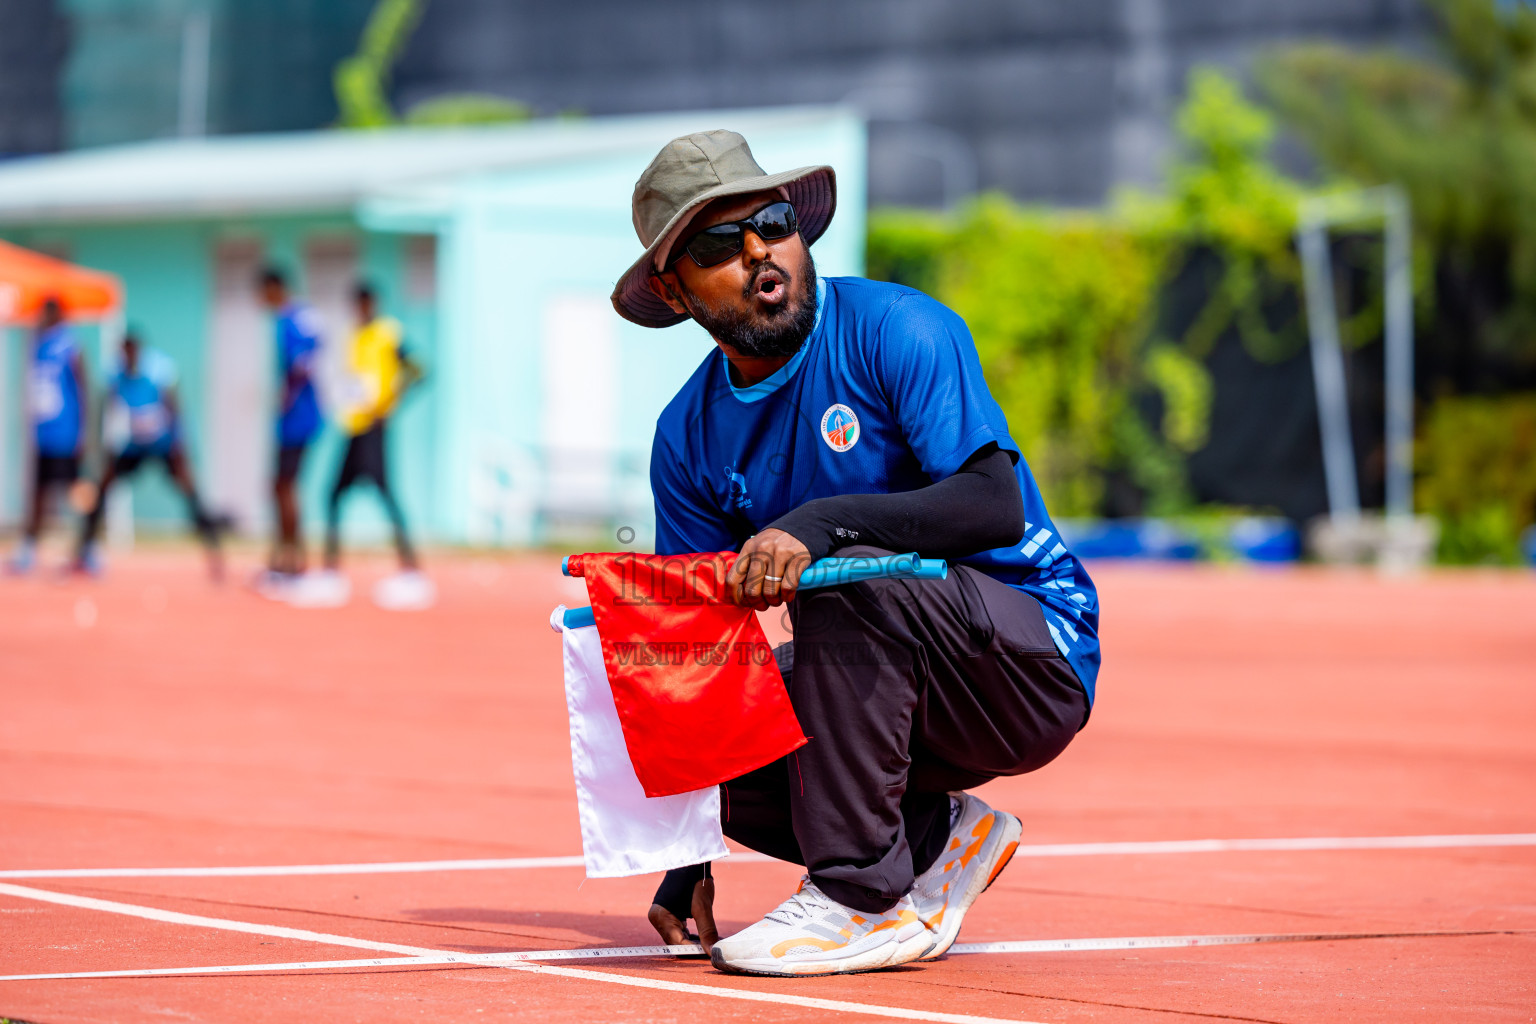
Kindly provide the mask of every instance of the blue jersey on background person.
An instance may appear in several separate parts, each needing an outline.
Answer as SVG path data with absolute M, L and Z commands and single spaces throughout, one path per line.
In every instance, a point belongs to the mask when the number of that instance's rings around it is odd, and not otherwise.
M 292 301 L 280 310 L 275 320 L 280 373 L 285 386 L 284 402 L 278 419 L 278 442 L 281 447 L 305 446 L 317 435 L 323 423 L 313 376 L 321 342 L 319 317 L 312 308 L 302 302 Z
M 160 462 L 187 503 L 188 516 L 208 551 L 211 574 L 216 580 L 222 577 L 223 565 L 218 538 L 227 521 L 210 514 L 201 503 L 192 476 L 192 469 L 180 442 L 175 363 L 166 355 L 145 347 L 132 331 L 123 338 L 116 367 L 108 378 L 105 396 L 104 434 L 110 455 L 106 460 L 92 506 L 82 522 L 73 570 L 93 575 L 101 573 L 103 564 L 97 541 L 108 496 L 116 482 L 133 477 L 146 462 Z
M 656 498 L 658 555 L 733 549 L 786 513 L 815 498 L 848 494 L 909 492 L 953 475 L 972 454 L 990 442 L 1018 457 L 1003 414 L 987 388 L 970 333 L 960 317 L 930 297 L 906 287 L 854 278 L 833 278 L 820 281 L 816 324 L 794 358 L 769 378 L 745 389 L 733 385 L 724 353 L 711 352 L 659 418 L 652 458 L 652 488 Z M 1062 543 L 1026 462 L 1019 457 L 1015 469 L 1025 506 L 1026 534 L 1018 545 L 986 551 L 957 560 L 1031 596 L 1043 605 L 1052 638 L 1092 700 L 1099 663 L 1097 594 L 1088 574 Z M 711 485 L 700 487 L 698 466 L 712 467 Z
M 314 376 L 321 345 L 320 321 L 313 309 L 290 294 L 285 273 L 276 267 L 263 269 L 256 283 L 263 302 L 274 315 L 275 347 L 279 372 L 279 397 L 276 428 L 276 461 L 272 478 L 277 530 L 267 570 L 256 578 L 257 588 L 274 597 L 282 597 L 287 583 L 304 572 L 307 560 L 302 539 L 297 481 L 308 447 L 323 425 Z
M 33 441 L 30 490 L 20 543 L 5 563 L 6 571 L 14 574 L 29 573 L 35 565 L 37 544 L 47 515 L 50 494 L 62 488 L 73 488 L 79 479 L 81 455 L 86 439 L 87 400 L 84 357 L 65 321 L 65 310 L 59 299 L 50 297 L 41 304 L 27 371 L 25 405 Z
M 29 375 L 29 402 L 37 454 L 50 457 L 69 457 L 77 454 L 83 441 L 81 397 L 73 366 L 80 355 L 80 349 L 68 327 L 60 322 L 44 330 L 38 336 Z
M 167 355 L 152 349 L 143 349 L 138 353 L 136 365 L 131 368 L 120 365 L 108 380 L 108 393 L 124 414 L 121 439 L 114 447 L 123 454 L 164 455 L 176 445 L 179 427 L 169 394 L 178 381 L 175 363 Z

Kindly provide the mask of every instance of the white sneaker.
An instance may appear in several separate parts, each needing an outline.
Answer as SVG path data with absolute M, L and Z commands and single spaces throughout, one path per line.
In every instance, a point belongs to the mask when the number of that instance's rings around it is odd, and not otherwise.
M 427 609 L 435 605 L 437 594 L 434 582 L 419 571 L 407 570 L 381 580 L 373 588 L 372 597 L 375 604 L 382 609 L 400 611 Z
M 950 837 L 945 850 L 931 867 L 916 879 L 911 895 L 919 917 L 938 940 L 919 959 L 930 960 L 943 955 L 957 939 L 966 912 L 1009 862 L 1015 852 L 1022 830 L 1020 820 L 1009 813 L 995 811 L 980 799 L 965 793 L 952 794 Z
M 351 585 L 349 579 L 341 572 L 334 570 L 321 570 L 303 574 L 290 582 L 286 588 L 285 599 L 292 607 L 309 609 L 342 607 L 347 604 L 351 595 Z
M 261 596 L 273 601 L 286 601 L 292 587 L 299 577 L 293 574 L 277 572 L 270 569 L 264 569 L 255 573 L 251 579 L 251 587 Z
M 932 944 L 932 936 L 917 915 L 909 895 L 884 914 L 861 914 L 828 897 L 805 876 L 797 892 L 759 922 L 714 945 L 709 956 L 716 968 L 728 972 L 785 976 L 861 972 L 908 963 L 921 957 Z

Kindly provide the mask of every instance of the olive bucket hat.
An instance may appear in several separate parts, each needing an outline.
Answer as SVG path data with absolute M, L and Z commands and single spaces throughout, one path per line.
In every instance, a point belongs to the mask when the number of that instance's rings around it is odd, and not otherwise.
M 835 173 L 830 166 L 809 166 L 767 175 L 755 160 L 744 138 L 733 131 L 715 130 L 675 138 L 662 149 L 639 178 L 632 197 L 632 222 L 645 251 L 619 280 L 610 298 L 616 311 L 626 319 L 645 327 L 667 327 L 690 318 L 675 312 L 649 289 L 648 279 L 663 268 L 663 262 L 700 208 L 715 199 L 781 188 L 795 208 L 801 237 L 808 246 L 821 236 L 832 218 L 836 201 Z

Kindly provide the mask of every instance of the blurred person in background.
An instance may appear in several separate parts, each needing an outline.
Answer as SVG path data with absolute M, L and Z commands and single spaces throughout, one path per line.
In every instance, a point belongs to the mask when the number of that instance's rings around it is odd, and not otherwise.
M 219 535 L 222 524 L 209 514 L 199 499 L 182 443 L 176 387 L 177 374 L 174 362 L 165 354 L 143 346 L 132 331 L 123 338 L 117 370 L 109 377 L 101 405 L 103 421 L 110 421 L 115 412 L 123 417 L 123 429 L 107 432 L 122 437 L 121 446 L 108 456 L 93 504 L 82 526 L 74 566 L 76 571 L 95 575 L 102 569 L 97 539 L 109 491 L 116 481 L 133 476 L 146 461 L 160 460 L 186 502 L 189 517 L 208 554 L 210 573 L 215 580 L 222 579 L 222 560 L 219 548 Z
M 372 483 L 391 523 L 400 572 L 380 582 L 374 591 L 374 601 L 384 607 L 398 609 L 427 607 L 435 600 L 435 588 L 420 571 L 401 508 L 388 483 L 386 426 L 401 397 L 425 375 L 405 350 L 402 325 L 395 318 L 379 315 L 375 290 L 360 282 L 353 295 L 358 325 L 346 346 L 348 391 L 343 400 L 341 425 L 348 435 L 348 444 L 329 497 L 324 572 L 307 578 L 289 599 L 300 605 L 333 605 L 343 603 L 350 597 L 350 585 L 340 570 L 341 554 L 340 526 L 342 500 L 356 483 Z
M 278 449 L 273 489 L 277 512 L 278 530 L 267 571 L 258 581 L 259 588 L 279 590 L 304 572 L 307 563 L 301 535 L 297 482 L 307 448 L 321 430 L 322 421 L 314 377 L 321 344 L 320 321 L 312 307 L 290 295 L 285 273 L 270 266 L 260 274 L 259 285 L 262 301 L 273 313 L 282 390 L 278 409 L 277 436 Z
M 77 482 L 87 433 L 88 403 L 88 384 L 82 352 L 65 321 L 65 312 L 58 298 L 51 297 L 42 302 L 27 381 L 29 416 L 34 430 L 34 445 L 30 500 L 22 541 L 7 563 L 12 573 L 27 573 L 35 566 L 37 541 L 44 525 L 49 494 L 60 487 L 70 488 Z

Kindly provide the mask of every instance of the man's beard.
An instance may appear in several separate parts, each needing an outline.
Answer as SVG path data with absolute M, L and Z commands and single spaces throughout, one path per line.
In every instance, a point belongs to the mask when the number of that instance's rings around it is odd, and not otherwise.
M 743 355 L 758 357 L 784 357 L 793 355 L 801 348 L 815 324 L 818 286 L 813 259 L 806 249 L 804 271 L 807 286 L 798 300 L 788 297 L 797 281 L 781 266 L 767 259 L 755 268 L 743 292 L 744 307 L 729 303 L 713 306 L 702 301 L 679 281 L 688 308 L 694 320 L 714 337 Z M 752 298 L 761 271 L 772 267 L 785 281 L 786 299 L 780 305 L 758 309 Z

